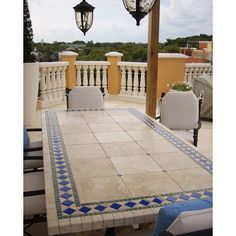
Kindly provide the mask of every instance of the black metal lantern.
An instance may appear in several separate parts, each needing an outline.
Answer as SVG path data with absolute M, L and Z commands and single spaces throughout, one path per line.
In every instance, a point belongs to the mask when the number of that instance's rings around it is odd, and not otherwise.
M 93 22 L 93 10 L 96 8 L 86 2 L 85 0 L 83 0 L 83 1 L 74 7 L 75 13 L 75 15 L 76 23 L 79 29 L 85 34 L 91 27 Z
M 156 0 L 123 0 L 123 3 L 128 12 L 136 19 L 136 23 L 139 27 L 140 23 L 140 20 L 146 16 L 151 10 Z

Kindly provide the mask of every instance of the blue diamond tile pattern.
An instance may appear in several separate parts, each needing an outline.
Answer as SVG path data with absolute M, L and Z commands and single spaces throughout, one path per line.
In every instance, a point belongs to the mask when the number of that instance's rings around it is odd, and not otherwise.
M 197 193 L 194 192 L 194 194 L 193 192 L 191 196 L 195 198 L 198 198 L 198 200 L 201 196 L 201 194 Z
M 163 199 L 159 198 L 154 198 L 153 201 L 154 202 L 158 204 L 161 204 L 163 201 Z
M 74 213 L 75 211 L 75 210 L 71 208 L 68 208 L 62 212 L 67 213 L 65 214 L 70 215 Z
M 114 204 L 110 205 L 110 207 L 117 210 L 118 209 L 122 206 L 121 205 L 117 203 L 112 203 Z
M 75 186 L 74 179 L 69 162 L 67 158 L 67 155 L 57 118 L 57 111 L 47 111 L 46 114 L 49 144 L 51 155 L 50 156 L 52 165 L 53 181 L 56 203 L 58 219 L 68 218 L 69 217 L 98 214 L 140 209 L 148 207 L 162 207 L 177 201 L 187 201 L 193 199 L 202 199 L 212 197 L 212 189 L 206 189 L 176 193 L 172 193 L 153 196 L 149 196 L 137 198 L 123 199 L 114 201 L 96 202 L 81 205 L 76 187 Z M 125 109 L 128 111 L 147 125 L 170 142 L 205 169 L 210 173 L 212 173 L 212 162 L 207 159 L 201 154 L 164 129 L 156 123 L 141 113 L 133 109 Z
M 63 202 L 62 203 L 63 205 L 68 206 L 72 205 L 73 203 L 73 202 L 67 199 L 68 200 L 66 200 Z
M 125 203 L 125 205 L 131 208 L 132 208 L 137 204 L 134 202 L 128 201 L 130 202 Z
M 67 199 L 71 197 L 73 195 L 66 193 L 65 193 L 61 195 L 62 198 Z
M 84 213 L 87 213 L 92 209 L 87 207 L 83 207 L 78 210 Z
M 188 200 L 190 197 L 190 196 L 183 194 L 181 194 L 180 197 L 180 199 L 184 200 Z
M 106 207 L 102 205 L 99 205 L 95 207 L 95 209 L 101 212 L 103 212 L 106 208 Z
M 142 205 L 146 206 L 149 205 L 149 202 L 145 200 L 141 200 L 139 203 Z
M 167 200 L 171 202 L 175 202 L 177 199 L 176 198 L 172 196 L 168 196 L 167 199 Z
M 63 188 L 60 188 L 61 191 L 66 192 L 72 189 L 69 187 L 64 186 Z

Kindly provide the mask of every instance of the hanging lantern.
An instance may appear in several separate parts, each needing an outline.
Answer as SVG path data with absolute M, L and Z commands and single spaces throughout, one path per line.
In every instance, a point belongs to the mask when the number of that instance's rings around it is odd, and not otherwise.
M 85 0 L 83 0 L 83 1 L 74 7 L 75 13 L 75 15 L 76 23 L 78 27 L 84 34 L 85 35 L 87 31 L 91 28 L 93 21 L 93 10 L 96 8 L 86 2 Z
M 139 26 L 140 24 L 140 20 L 146 16 L 151 10 L 156 0 L 123 0 L 123 3 L 126 9 L 136 20 L 136 24 Z

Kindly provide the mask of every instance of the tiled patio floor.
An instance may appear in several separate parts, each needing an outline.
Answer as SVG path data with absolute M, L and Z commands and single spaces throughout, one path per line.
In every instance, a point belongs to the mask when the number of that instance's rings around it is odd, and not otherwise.
M 202 127 L 199 132 L 199 140 L 198 147 L 201 152 L 207 157 L 212 160 L 212 122 L 202 122 Z M 133 107 L 144 113 L 145 111 L 145 105 L 146 104 L 142 103 L 123 101 L 119 101 L 115 100 L 105 99 L 105 108 L 116 108 Z M 147 225 L 140 230 L 133 230 L 132 227 L 125 227 L 117 229 L 117 235 L 120 236 L 130 235 L 131 236 L 135 235 L 140 236 L 147 236 L 152 234 L 152 225 Z M 47 234 L 47 227 L 46 223 L 43 223 L 32 226 L 28 232 L 32 233 L 33 236 L 39 236 L 37 235 L 46 236 Z M 31 127 L 41 127 L 41 114 L 42 110 L 38 109 L 35 119 Z M 75 234 L 72 235 L 96 236 L 100 236 L 104 235 L 104 231 L 96 231 L 92 232 L 88 232 Z M 184 132 L 178 132 L 178 134 L 185 139 L 193 140 L 191 134 Z M 59 105 L 47 108 L 45 109 L 65 109 L 66 105 L 64 104 Z M 41 139 L 40 134 L 31 134 L 31 139 L 34 140 Z M 158 110 L 157 113 L 158 115 Z

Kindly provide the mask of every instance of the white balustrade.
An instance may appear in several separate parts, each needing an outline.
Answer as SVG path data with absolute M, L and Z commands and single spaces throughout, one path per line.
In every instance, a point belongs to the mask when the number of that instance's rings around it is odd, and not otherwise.
M 65 89 L 66 85 L 65 76 L 65 72 L 69 63 L 67 62 L 40 62 L 39 65 L 40 78 L 39 93 L 38 104 L 41 108 L 62 103 L 65 99 Z
M 69 63 L 67 62 L 45 62 L 39 63 L 40 67 L 40 88 L 38 101 L 41 107 L 46 107 L 50 105 L 61 104 L 65 99 L 65 92 L 66 82 L 65 73 Z M 146 87 L 147 63 L 135 62 L 118 62 L 121 74 L 121 82 L 120 99 L 128 99 L 140 101 L 145 101 Z M 96 86 L 103 89 L 107 95 L 108 83 L 107 72 L 110 62 L 106 61 L 75 61 L 75 65 L 77 73 L 77 86 Z M 212 76 L 212 65 L 209 63 L 185 63 L 185 81 L 192 87 L 193 79 L 202 74 L 205 73 Z
M 191 87 L 193 84 L 193 79 L 205 73 L 211 76 L 212 76 L 212 65 L 209 63 L 186 63 L 185 66 L 185 82 L 189 84 Z
M 107 71 L 108 67 L 110 64 L 110 62 L 104 61 L 77 61 L 73 64 L 76 66 L 77 74 L 77 86 L 94 86 L 105 89 L 104 90 L 106 94 L 107 92 L 107 84 L 108 86 L 107 77 Z
M 135 62 L 118 62 L 119 67 L 120 65 L 121 75 L 121 90 L 120 94 L 123 95 L 137 97 L 141 98 L 141 99 L 145 97 L 145 84 L 146 77 L 147 63 Z

